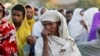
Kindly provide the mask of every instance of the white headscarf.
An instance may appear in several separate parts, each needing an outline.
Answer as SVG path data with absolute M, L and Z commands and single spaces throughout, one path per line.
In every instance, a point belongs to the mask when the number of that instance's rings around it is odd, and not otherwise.
M 69 32 L 72 38 L 73 37 L 74 38 L 81 34 L 81 29 L 82 31 L 83 26 L 84 25 L 80 24 L 80 20 L 84 18 L 80 15 L 80 11 L 82 11 L 82 8 L 78 8 L 74 10 L 73 16 L 71 20 L 68 25 Z
M 80 12 L 84 9 L 80 8 L 76 8 L 74 11 L 72 18 L 70 22 L 70 23 L 74 22 L 78 22 L 84 17 L 80 15 Z
M 39 9 L 38 14 L 38 21 L 34 23 L 36 24 L 33 25 L 32 34 L 33 36 L 42 37 L 41 34 L 41 33 L 43 29 L 43 27 L 40 21 L 40 19 L 42 15 L 41 14 L 41 10 L 44 8 L 45 8 L 47 12 L 48 9 L 44 7 L 41 8 Z
M 99 11 L 99 9 L 95 7 L 93 7 L 88 9 L 87 9 L 84 14 L 84 16 L 87 21 L 89 25 L 88 26 L 88 30 L 90 33 L 90 29 L 91 27 L 94 14 Z
M 79 22 L 82 20 L 84 20 L 85 22 L 86 24 L 86 22 L 84 18 L 84 16 L 80 15 L 80 12 L 84 9 L 80 8 L 76 8 L 74 11 L 73 16 L 71 20 L 68 25 L 69 32 L 70 36 L 74 38 L 77 43 L 84 42 L 88 41 L 87 40 L 88 32 L 85 28 L 86 27 L 82 27 L 84 26 Z
M 45 15 L 44 13 L 42 17 L 41 16 L 41 21 L 46 21 L 59 22 L 61 23 L 59 28 L 59 32 L 60 36 L 61 37 L 65 39 L 68 39 L 69 38 L 69 34 L 67 25 L 66 20 L 63 15 L 58 12 L 54 10 L 50 10 L 46 12 L 45 11 Z
M 38 18 L 40 19 L 42 15 L 41 14 L 41 10 L 44 8 L 45 8 L 46 12 L 48 9 L 46 8 L 45 7 L 41 7 L 38 12 Z
M 46 12 L 41 16 L 41 21 L 45 21 L 60 22 L 61 23 L 59 29 L 59 33 L 60 37 L 56 36 L 48 36 L 49 42 L 48 41 L 49 47 L 49 56 L 81 56 L 79 51 L 77 47 L 76 46 L 75 42 L 74 42 L 73 38 L 70 37 L 69 34 L 67 26 L 66 20 L 63 15 L 58 12 L 59 11 L 54 10 L 50 10 Z M 39 38 L 36 43 L 35 48 L 35 55 L 38 56 L 42 56 L 43 50 L 43 39 L 41 38 Z M 63 49 L 67 50 L 66 51 L 62 53 L 59 52 Z

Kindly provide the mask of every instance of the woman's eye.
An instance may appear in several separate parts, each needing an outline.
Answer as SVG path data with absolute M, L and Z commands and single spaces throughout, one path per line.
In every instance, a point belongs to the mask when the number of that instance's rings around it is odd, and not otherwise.
M 51 23 L 48 24 L 51 25 Z

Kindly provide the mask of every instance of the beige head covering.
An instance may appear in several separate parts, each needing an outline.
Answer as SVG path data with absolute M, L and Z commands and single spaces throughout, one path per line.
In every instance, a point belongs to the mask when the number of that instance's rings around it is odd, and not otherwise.
M 60 37 L 56 36 L 48 36 L 49 42 L 48 40 L 49 50 L 49 56 L 81 56 L 78 49 L 75 44 L 73 40 L 69 35 L 68 28 L 67 29 L 67 24 L 66 20 L 62 14 L 61 15 L 58 11 L 52 10 L 50 10 L 46 12 L 41 16 L 41 21 L 43 22 L 44 21 L 59 22 L 61 23 L 59 27 L 59 33 Z M 36 43 L 35 48 L 35 55 L 38 56 L 42 56 L 43 51 L 42 47 L 43 49 L 43 39 L 41 38 L 39 38 Z M 63 52 L 61 52 L 61 50 L 66 50 Z M 71 40 L 73 41 L 70 41 Z
M 59 11 L 54 10 L 50 10 L 46 12 L 45 11 L 45 15 L 44 13 L 42 17 L 41 16 L 41 21 L 46 21 L 59 22 L 61 23 L 59 29 L 59 33 L 60 37 L 65 39 L 69 39 L 69 34 L 67 25 L 66 20 L 63 15 L 58 12 Z

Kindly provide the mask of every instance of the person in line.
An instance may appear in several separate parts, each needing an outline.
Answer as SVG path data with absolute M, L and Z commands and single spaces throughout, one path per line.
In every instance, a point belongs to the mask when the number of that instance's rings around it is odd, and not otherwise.
M 69 34 L 66 21 L 65 17 L 60 13 L 58 11 L 52 10 L 50 10 L 46 12 L 41 16 L 41 22 L 44 28 L 43 29 L 41 35 L 42 33 L 42 37 L 38 39 L 37 39 L 35 47 L 35 56 L 81 56 L 80 52 L 79 52 L 78 48 L 77 48 L 73 38 L 69 36 Z
M 74 38 L 76 43 L 85 42 L 87 42 L 88 36 L 88 29 L 87 25 L 88 25 L 85 20 L 84 15 L 83 9 L 81 8 L 76 8 L 74 11 L 73 16 L 71 20 L 68 24 L 68 27 L 70 36 Z
M 100 26 L 98 26 L 96 32 L 96 39 L 92 40 L 93 41 L 79 43 L 77 45 L 82 55 L 83 56 L 100 56 Z M 99 14 L 97 15 L 100 15 L 100 11 Z M 99 18 L 100 18 L 100 17 L 96 16 Z
M 15 39 L 16 35 L 15 37 L 16 30 L 15 28 L 11 23 L 10 25 L 10 21 L 9 23 L 7 19 L 5 19 L 5 8 L 1 2 L 0 4 L 0 56 L 17 56 L 18 50 L 17 50 L 16 37 Z
M 88 9 L 84 12 L 84 16 L 85 18 L 88 23 L 88 33 L 90 33 L 91 25 L 92 27 L 93 18 L 94 14 L 98 12 L 99 10 L 99 9 L 95 7 L 92 7 Z
M 96 7 L 96 8 L 97 11 L 93 13 L 96 13 L 97 14 L 91 15 L 93 17 L 91 18 L 92 22 L 90 21 L 91 22 L 91 28 L 90 28 L 89 36 L 88 36 L 88 41 L 92 41 L 92 40 L 96 39 L 96 31 L 97 31 L 97 28 L 100 25 L 99 12 Z M 93 11 L 92 11 L 93 12 Z M 98 11 L 98 12 L 97 12 Z M 92 14 L 92 13 L 91 14 Z
M 68 10 L 67 12 L 66 10 L 65 18 L 66 16 L 67 25 L 71 20 L 73 15 L 73 11 Z
M 48 12 L 47 8 L 43 7 L 41 8 L 40 8 L 38 13 L 39 19 L 36 23 L 35 21 L 35 25 L 34 23 L 32 31 L 32 36 L 36 36 L 37 38 L 41 37 L 41 33 L 43 28 L 43 24 L 42 26 L 40 19 L 41 21 L 41 17 L 47 10 Z
M 18 50 L 18 56 L 29 56 L 30 48 L 27 42 L 27 39 L 29 35 L 31 35 L 30 29 L 27 21 L 26 16 L 25 18 L 26 15 L 24 6 L 20 4 L 18 4 L 14 6 L 11 11 L 11 17 L 10 22 L 15 26 L 16 30 L 16 38 Z
M 26 15 L 29 27 L 30 27 L 30 31 L 32 32 L 32 27 L 35 22 L 34 17 L 33 19 L 34 15 L 34 9 L 31 5 L 27 5 L 25 6 L 26 10 Z

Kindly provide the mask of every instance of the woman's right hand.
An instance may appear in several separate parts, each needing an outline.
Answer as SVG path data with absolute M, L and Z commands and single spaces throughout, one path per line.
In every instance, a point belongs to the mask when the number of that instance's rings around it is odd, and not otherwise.
M 50 33 L 48 30 L 44 29 L 43 30 L 41 34 L 43 38 L 44 41 L 48 41 L 48 36 Z
M 44 29 L 43 30 L 41 34 L 43 38 L 43 51 L 42 56 L 49 56 L 49 51 L 48 40 L 48 36 L 50 32 L 48 30 Z

